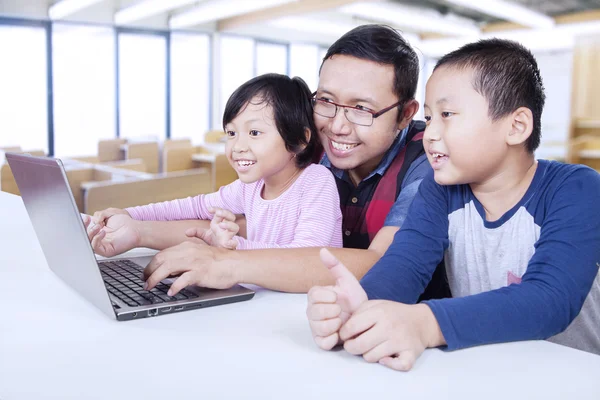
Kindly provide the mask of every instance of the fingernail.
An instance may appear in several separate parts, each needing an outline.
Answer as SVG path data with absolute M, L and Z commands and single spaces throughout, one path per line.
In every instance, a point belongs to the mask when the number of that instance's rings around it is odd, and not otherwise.
M 172 295 L 173 297 L 173 292 L 170 288 L 167 293 L 167 295 L 171 297 Z
M 144 291 L 145 290 L 148 290 L 148 284 L 146 281 L 143 286 Z

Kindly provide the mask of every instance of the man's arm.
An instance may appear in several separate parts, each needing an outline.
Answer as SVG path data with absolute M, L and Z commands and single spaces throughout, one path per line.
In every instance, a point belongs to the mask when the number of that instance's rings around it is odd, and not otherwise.
M 206 251 L 206 261 L 214 264 L 216 268 L 232 268 L 237 283 L 250 283 L 274 290 L 286 292 L 306 293 L 311 287 L 333 285 L 335 282 L 327 268 L 323 264 L 320 258 L 320 248 L 272 249 L 236 251 L 214 248 L 206 246 L 201 250 Z M 373 266 L 385 251 L 393 239 L 398 227 L 384 227 L 379 231 L 368 249 L 328 248 L 359 280 Z
M 306 293 L 311 287 L 333 285 L 335 281 L 320 259 L 320 247 L 288 249 L 232 250 L 204 246 L 195 246 L 193 250 L 181 248 L 178 255 L 171 251 L 168 258 L 177 261 L 191 257 L 204 276 L 219 276 L 213 280 L 204 282 L 221 286 L 243 283 L 255 284 L 269 289 L 287 292 Z M 407 209 L 415 196 L 418 187 L 424 174 L 429 173 L 431 169 L 425 157 L 421 157 L 414 162 L 404 180 L 403 187 L 408 190 L 401 192 L 384 224 L 372 241 L 368 249 L 330 248 L 331 253 L 347 267 L 358 279 L 362 278 L 387 250 L 407 213 Z M 165 260 L 150 265 L 146 272 L 146 276 L 153 276 L 152 280 L 157 282 L 168 276 L 168 267 L 161 267 Z M 182 268 L 187 271 L 193 269 L 191 264 Z M 172 265 L 173 272 L 178 267 Z

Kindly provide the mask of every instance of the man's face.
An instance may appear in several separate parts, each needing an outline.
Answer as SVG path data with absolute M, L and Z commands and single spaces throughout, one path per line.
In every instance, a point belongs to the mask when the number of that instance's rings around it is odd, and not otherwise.
M 330 119 L 314 113 L 315 122 L 320 139 L 332 165 L 340 169 L 348 170 L 355 181 L 360 181 L 376 168 L 385 153 L 390 147 L 398 132 L 398 109 L 396 108 L 374 119 L 372 126 L 362 126 L 349 122 L 343 109 L 338 108 L 336 116 Z M 324 62 L 321 70 L 316 98 L 349 106 L 359 106 L 364 109 L 377 112 L 399 101 L 393 90 L 395 74 L 393 65 L 384 65 L 346 55 L 335 55 Z

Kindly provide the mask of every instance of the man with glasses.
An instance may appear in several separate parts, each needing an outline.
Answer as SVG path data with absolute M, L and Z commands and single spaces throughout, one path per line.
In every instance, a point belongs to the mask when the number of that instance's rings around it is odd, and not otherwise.
M 422 179 L 431 169 L 423 150 L 422 137 L 425 126 L 424 122 L 411 120 L 420 106 L 414 98 L 418 80 L 419 62 L 416 53 L 394 29 L 377 25 L 365 25 L 348 32 L 330 47 L 321 66 L 318 89 L 312 99 L 316 126 L 325 151 L 321 163 L 329 167 L 336 178 L 342 205 L 344 249 L 331 249 L 333 254 L 360 279 L 384 254 L 405 218 Z M 190 226 L 202 226 L 203 221 L 179 221 L 175 222 L 144 222 L 143 239 L 131 243 L 165 250 L 161 251 L 146 269 L 149 288 L 170 275 L 181 275 L 173 286 L 178 288 L 190 284 L 223 289 L 238 283 L 256 284 L 271 289 L 290 292 L 307 292 L 313 285 L 327 285 L 333 283 L 331 275 L 320 259 L 319 248 L 275 249 L 236 251 L 222 249 L 188 241 L 169 248 L 185 239 L 183 232 Z M 424 298 L 449 296 L 443 266 L 437 270 Z M 114 227 L 114 238 L 129 236 L 119 233 L 119 227 Z M 177 222 L 179 229 L 173 229 Z M 122 246 L 121 251 L 129 249 Z

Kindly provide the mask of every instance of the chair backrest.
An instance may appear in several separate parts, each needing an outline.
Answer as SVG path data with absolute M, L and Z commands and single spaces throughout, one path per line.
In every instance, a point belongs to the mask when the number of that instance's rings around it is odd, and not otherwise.
M 83 185 L 84 199 L 84 212 L 88 214 L 109 207 L 115 207 L 122 208 L 188 197 L 213 191 L 209 172 L 205 169 L 194 169 L 194 170 L 155 174 L 143 179 L 131 177 L 120 182 L 95 182 Z
M 163 155 L 163 172 L 170 172 L 187 170 L 196 168 L 191 156 L 195 153 L 195 148 L 191 146 L 187 147 L 176 147 L 169 149 L 164 150 Z
M 150 142 L 128 143 L 126 147 L 125 156 L 126 159 L 142 159 L 146 167 L 146 171 L 149 173 L 159 173 L 159 142 Z
M 124 160 L 124 153 L 121 147 L 127 143 L 127 139 L 108 139 L 106 140 L 100 140 L 98 143 L 98 160 L 101 162 L 113 161 Z
M 210 130 L 205 133 L 204 137 L 204 141 L 207 143 L 221 143 L 225 142 L 226 138 L 225 133 L 221 130 Z

